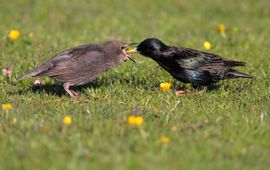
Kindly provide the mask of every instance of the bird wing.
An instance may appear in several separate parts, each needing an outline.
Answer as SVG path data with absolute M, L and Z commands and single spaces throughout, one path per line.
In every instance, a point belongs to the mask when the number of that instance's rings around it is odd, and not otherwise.
M 46 62 L 42 65 L 41 64 L 41 68 L 43 65 L 47 67 L 47 70 L 39 74 L 39 76 L 49 76 L 59 81 L 64 82 L 70 82 L 75 84 L 82 83 L 87 80 L 90 79 L 90 80 L 95 78 L 100 71 L 101 71 L 99 67 L 101 62 L 104 57 L 105 53 L 98 45 L 84 45 L 59 53 L 56 56 Z
M 184 68 L 196 69 L 199 68 L 203 69 L 204 68 L 226 67 L 244 66 L 246 64 L 243 62 L 235 61 L 223 58 L 220 56 L 213 54 L 205 52 L 195 50 L 187 48 L 183 48 L 173 47 L 172 48 L 168 50 L 170 54 L 168 55 L 170 56 L 176 61 L 177 61 L 180 66 Z
M 165 56 L 170 57 L 170 61 L 174 61 L 174 65 L 179 65 L 177 66 L 184 71 L 180 74 L 184 74 L 186 77 L 190 77 L 195 80 L 204 81 L 217 81 L 221 79 L 222 79 L 231 67 L 239 66 L 243 66 L 246 64 L 243 62 L 235 61 L 226 59 L 214 54 L 204 52 L 191 49 L 187 48 L 172 47 L 166 51 Z M 182 77 L 182 75 L 177 75 L 177 77 Z

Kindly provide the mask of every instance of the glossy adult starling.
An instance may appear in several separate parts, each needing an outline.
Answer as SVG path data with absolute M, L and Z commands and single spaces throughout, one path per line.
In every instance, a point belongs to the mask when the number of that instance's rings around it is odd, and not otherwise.
M 172 46 L 168 46 L 158 39 L 154 38 L 148 38 L 138 44 L 136 48 L 127 50 L 127 53 L 138 52 L 143 55 L 151 58 L 167 71 L 175 78 L 180 81 L 186 83 L 191 83 L 194 88 L 201 88 L 210 86 L 216 83 L 221 80 L 235 78 L 252 78 L 253 76 L 246 74 L 240 72 L 231 68 L 237 66 L 245 66 L 245 62 L 235 61 L 223 58 L 221 56 L 188 48 L 178 47 Z
M 76 47 L 59 53 L 38 67 L 20 77 L 18 80 L 21 80 L 30 77 L 48 76 L 58 81 L 63 83 L 63 86 L 66 92 L 73 98 L 77 97 L 80 94 L 70 89 L 69 90 L 70 86 L 82 85 L 87 83 L 95 79 L 99 75 L 104 72 L 116 66 L 122 62 L 132 58 L 126 52 L 127 46 L 129 45 L 123 42 L 114 40 L 115 41 L 109 41 L 102 44 L 87 44 Z

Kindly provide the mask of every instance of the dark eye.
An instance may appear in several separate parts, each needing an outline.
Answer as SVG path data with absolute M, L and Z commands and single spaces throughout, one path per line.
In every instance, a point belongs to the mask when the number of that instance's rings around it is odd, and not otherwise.
M 121 50 L 124 50 L 126 47 L 125 46 L 121 46 Z

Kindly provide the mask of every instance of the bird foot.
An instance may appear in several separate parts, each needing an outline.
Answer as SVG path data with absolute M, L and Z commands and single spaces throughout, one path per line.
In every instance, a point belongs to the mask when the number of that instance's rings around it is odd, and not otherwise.
M 79 99 L 80 96 L 79 93 L 78 93 L 73 90 L 69 89 L 70 85 L 69 83 L 65 83 L 64 86 L 65 91 L 69 94 L 71 98 L 76 100 Z
M 207 91 L 207 87 L 203 87 L 205 88 L 199 88 L 197 92 L 194 94 L 197 95 L 201 96 Z
M 175 91 L 176 95 L 182 95 L 187 93 L 187 91 L 183 90 L 177 90 Z
M 70 95 L 72 99 L 77 100 L 80 98 L 80 94 L 72 90 L 69 91 L 73 94 L 71 95 Z

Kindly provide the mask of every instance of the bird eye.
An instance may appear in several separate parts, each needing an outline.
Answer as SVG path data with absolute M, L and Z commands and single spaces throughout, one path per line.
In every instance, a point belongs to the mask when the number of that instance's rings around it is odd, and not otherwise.
M 123 50 L 127 48 L 125 46 L 121 46 L 121 50 Z

